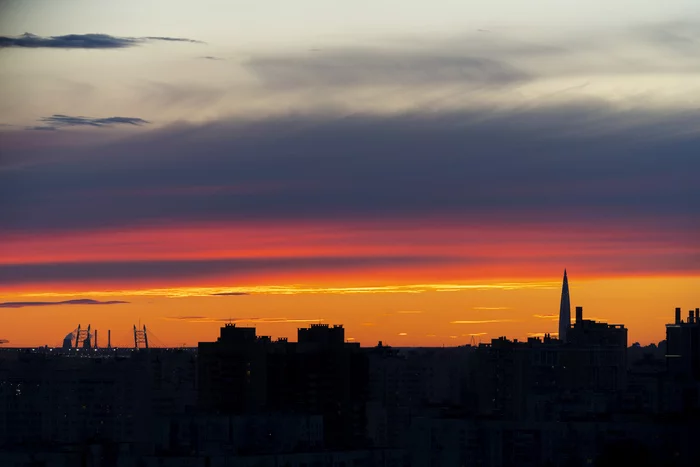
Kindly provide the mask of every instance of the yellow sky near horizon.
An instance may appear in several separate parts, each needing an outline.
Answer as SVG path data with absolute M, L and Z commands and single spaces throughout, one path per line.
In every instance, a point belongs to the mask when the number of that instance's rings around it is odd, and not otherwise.
M 448 346 L 469 344 L 473 335 L 476 341 L 485 341 L 502 336 L 521 339 L 547 332 L 556 334 L 560 287 L 549 284 L 543 287 L 474 289 L 440 292 L 432 290 L 419 293 L 330 293 L 264 294 L 198 297 L 131 296 L 96 298 L 103 300 L 124 300 L 130 303 L 110 305 L 59 305 L 3 309 L 2 338 L 11 341 L 4 346 L 60 345 L 64 336 L 79 324 L 100 330 L 101 345 L 106 345 L 106 329 L 112 329 L 113 345 L 132 346 L 132 325 L 145 324 L 154 337 L 153 343 L 169 346 L 195 346 L 197 342 L 215 340 L 219 329 L 230 318 L 241 326 L 255 326 L 259 335 L 296 339 L 296 329 L 317 322 L 345 325 L 347 337 L 366 346 L 376 345 L 377 340 L 395 346 Z M 665 338 L 665 324 L 672 320 L 674 307 L 681 306 L 684 316 L 688 309 L 700 306 L 700 277 L 641 277 L 637 278 L 611 278 L 570 282 L 572 308 L 583 305 L 585 318 L 626 325 L 629 330 L 629 345 L 637 341 L 645 345 Z M 25 294 L 2 294 L 5 301 L 60 301 L 70 299 L 65 296 L 30 298 Z M 89 298 L 89 294 L 79 294 L 74 297 Z

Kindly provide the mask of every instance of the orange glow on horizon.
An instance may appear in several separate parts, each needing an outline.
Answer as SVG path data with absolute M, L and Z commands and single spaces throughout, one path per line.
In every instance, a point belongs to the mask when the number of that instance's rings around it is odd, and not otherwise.
M 396 222 L 201 224 L 186 227 L 167 225 L 28 235 L 0 234 L 0 268 L 54 266 L 58 263 L 86 268 L 78 276 L 23 276 L 3 287 L 3 302 L 52 302 L 73 299 L 118 300 L 130 303 L 107 305 L 46 305 L 3 309 L 2 339 L 10 340 L 5 346 L 59 345 L 64 335 L 81 323 L 101 330 L 112 329 L 117 345 L 128 345 L 128 330 L 141 320 L 167 345 L 192 345 L 217 338 L 219 328 L 225 320 L 258 327 L 259 334 L 295 339 L 297 327 L 313 322 L 344 324 L 354 341 L 373 346 L 380 340 L 395 346 L 425 346 L 460 345 L 501 336 L 523 339 L 556 331 L 561 275 L 565 266 L 569 270 L 573 305 L 583 305 L 587 316 L 625 325 L 630 329 L 630 342 L 657 342 L 661 339 L 674 307 L 700 305 L 700 266 L 691 262 L 700 249 L 696 240 L 650 226 L 642 229 L 612 225 L 604 231 L 586 226 L 482 223 L 468 224 L 436 220 L 422 223 Z M 139 269 L 149 262 L 158 264 L 151 275 L 138 275 Z M 234 260 L 228 265 L 207 271 L 207 262 Z M 111 272 L 113 265 L 128 264 L 127 274 Z M 167 276 L 175 266 L 184 274 Z
M 522 339 L 547 333 L 556 334 L 560 284 L 551 282 L 530 287 L 483 287 L 483 283 L 441 292 L 444 288 L 415 291 L 374 291 L 370 293 L 335 293 L 331 290 L 300 291 L 290 294 L 266 293 L 231 296 L 201 295 L 219 289 L 201 290 L 192 295 L 146 291 L 112 291 L 83 294 L 48 295 L 44 293 L 4 295 L 7 301 L 62 301 L 72 297 L 92 297 L 99 300 L 124 300 L 130 303 L 98 306 L 64 305 L 3 309 L 3 338 L 11 341 L 5 346 L 59 345 L 63 335 L 81 323 L 101 330 L 112 329 L 115 345 L 129 345 L 129 331 L 132 325 L 143 321 L 164 345 L 195 345 L 200 341 L 215 340 L 223 323 L 232 320 L 242 326 L 256 326 L 258 334 L 295 339 L 297 328 L 315 322 L 344 324 L 348 334 L 364 346 L 373 345 L 380 340 L 392 346 L 447 346 L 469 344 L 472 339 L 486 341 L 501 336 Z M 572 305 L 583 305 L 586 318 L 626 325 L 630 331 L 630 343 L 638 341 L 644 344 L 661 341 L 675 306 L 689 307 L 700 304 L 699 277 L 659 277 L 580 280 L 573 275 L 570 279 Z

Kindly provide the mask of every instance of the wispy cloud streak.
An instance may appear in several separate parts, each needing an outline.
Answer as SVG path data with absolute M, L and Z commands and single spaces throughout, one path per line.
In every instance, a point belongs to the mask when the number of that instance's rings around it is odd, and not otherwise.
M 100 301 L 89 299 L 74 299 L 72 300 L 53 302 L 40 302 L 36 301 L 26 302 L 4 302 L 0 303 L 0 308 L 13 308 L 36 307 L 48 306 L 71 305 L 81 305 L 85 306 L 125 304 L 130 302 L 122 301 Z
M 145 43 L 152 41 L 180 42 L 193 43 L 201 43 L 203 42 L 187 38 L 169 37 L 158 37 L 154 36 L 144 37 L 122 37 L 96 33 L 86 34 L 74 34 L 44 37 L 29 33 L 18 36 L 0 36 L 0 48 L 45 48 L 68 49 L 117 49 L 133 47 Z
M 295 318 L 280 318 L 276 317 L 258 318 L 226 318 L 203 316 L 176 316 L 174 317 L 166 317 L 165 320 L 184 321 L 198 323 L 217 323 L 221 322 L 232 323 L 266 324 L 293 323 L 317 323 L 323 321 L 323 319 L 317 318 L 313 319 Z
M 140 126 L 151 123 L 143 119 L 135 117 L 126 117 L 116 116 L 103 118 L 99 118 L 80 116 L 71 116 L 60 114 L 55 114 L 48 117 L 43 117 L 39 120 L 50 125 L 49 126 L 35 127 L 31 129 L 42 129 L 47 130 L 56 129 L 62 127 L 84 126 L 93 127 L 103 127 L 117 125 Z
M 244 292 L 221 292 L 219 293 L 212 293 L 211 296 L 246 296 L 250 295 L 250 293 Z
M 493 319 L 491 320 L 462 320 L 450 321 L 450 324 L 486 324 L 497 323 L 512 322 L 515 320 L 507 319 Z
M 513 290 L 536 289 L 545 290 L 554 289 L 560 286 L 559 282 L 536 282 L 476 284 L 428 284 L 344 287 L 336 287 L 285 285 L 255 286 L 237 288 L 195 287 L 144 289 L 100 290 L 73 292 L 59 292 L 25 293 L 21 296 L 30 297 L 40 297 L 44 296 L 61 297 L 71 297 L 77 294 L 85 296 L 101 297 L 120 296 L 146 296 L 178 298 L 211 296 L 218 293 L 238 293 L 238 291 L 258 295 L 332 294 L 387 294 L 402 293 L 415 294 L 448 290 L 452 291 L 465 290 Z

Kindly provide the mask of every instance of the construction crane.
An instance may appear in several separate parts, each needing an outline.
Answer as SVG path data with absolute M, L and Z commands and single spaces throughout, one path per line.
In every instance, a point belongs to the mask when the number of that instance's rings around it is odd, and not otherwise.
M 148 336 L 145 324 L 142 330 L 138 329 L 135 324 L 133 327 L 134 335 L 134 348 L 137 349 L 142 348 L 149 349 L 148 340 Z

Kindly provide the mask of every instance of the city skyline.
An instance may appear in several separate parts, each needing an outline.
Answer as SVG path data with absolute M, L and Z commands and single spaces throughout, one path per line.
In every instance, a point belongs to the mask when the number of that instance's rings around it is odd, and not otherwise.
M 571 306 L 583 306 L 595 319 L 627 325 L 630 342 L 661 342 L 669 310 L 700 302 L 700 200 L 697 85 L 700 72 L 693 54 L 699 44 L 700 5 L 694 1 L 555 2 L 543 0 L 525 5 L 515 0 L 437 3 L 383 1 L 332 8 L 317 0 L 281 5 L 269 1 L 243 2 L 128 1 L 98 6 L 92 1 L 29 1 L 0 3 L 0 317 L 0 346 L 57 345 L 78 323 L 112 331 L 126 342 L 133 324 L 145 323 L 169 346 L 194 345 L 216 333 L 220 323 L 233 318 L 271 336 L 291 335 L 299 324 L 344 322 L 351 338 L 368 346 L 382 340 L 396 346 L 451 346 L 504 335 L 518 339 L 558 332 L 562 270 L 570 272 Z
M 564 342 L 549 335 L 522 341 L 501 336 L 477 345 L 440 348 L 394 348 L 381 342 L 369 348 L 347 341 L 343 325 L 309 324 L 297 328 L 297 341 L 260 335 L 255 328 L 226 323 L 219 328 L 219 336 L 200 343 L 194 348 L 152 348 L 145 330 L 134 327 L 134 348 L 122 349 L 78 349 L 79 342 L 91 346 L 90 326 L 67 337 L 61 349 L 1 349 L 0 354 L 0 401 L 0 460 L 22 467 L 44 461 L 47 466 L 64 465 L 69 459 L 120 465 L 208 465 L 305 466 L 314 460 L 318 465 L 411 466 L 615 466 L 627 461 L 637 465 L 695 465 L 694 427 L 700 413 L 697 392 L 700 375 L 700 308 L 688 310 L 686 319 L 677 307 L 666 327 L 666 339 L 658 346 L 630 345 L 625 325 L 596 322 L 577 305 Z
M 293 335 L 298 327 L 314 323 L 329 324 L 343 322 L 349 331 L 348 340 L 370 347 L 380 341 L 399 347 L 433 347 L 456 346 L 485 341 L 503 336 L 523 340 L 531 337 L 558 336 L 562 325 L 561 314 L 564 298 L 568 298 L 568 274 L 565 270 L 564 284 L 560 281 L 474 285 L 474 290 L 468 285 L 429 285 L 419 287 L 399 286 L 393 291 L 383 291 L 389 287 L 368 287 L 370 291 L 338 292 L 343 288 L 332 288 L 333 292 L 311 291 L 305 288 L 300 291 L 277 290 L 269 294 L 263 292 L 258 298 L 283 303 L 301 299 L 308 304 L 309 310 L 320 309 L 330 300 L 347 301 L 349 296 L 359 301 L 374 301 L 379 295 L 396 310 L 372 316 L 335 313 L 327 317 L 309 311 L 301 317 L 263 314 L 256 316 L 255 308 L 248 305 L 241 308 L 246 316 L 239 316 L 226 310 L 238 300 L 245 300 L 244 304 L 256 296 L 256 292 L 211 292 L 208 297 L 212 305 L 224 299 L 225 306 L 207 314 L 183 314 L 149 319 L 149 305 L 155 300 L 188 302 L 202 298 L 170 298 L 135 296 L 138 301 L 147 299 L 142 314 L 123 314 L 119 308 L 132 302 L 113 299 L 115 295 L 124 298 L 122 293 L 110 292 L 94 299 L 46 301 L 42 296 L 37 300 L 13 302 L 0 302 L 3 312 L 23 313 L 28 321 L 57 307 L 68 312 L 55 321 L 62 323 L 62 328 L 33 327 L 28 340 L 5 339 L 4 347 L 34 347 L 46 345 L 60 347 L 66 333 L 70 333 L 77 325 L 102 330 L 101 348 L 106 346 L 106 331 L 111 331 L 113 347 L 131 347 L 133 343 L 132 326 L 147 324 L 151 333 L 156 334 L 154 344 L 159 347 L 196 346 L 198 342 L 209 339 L 225 323 L 256 327 L 260 334 L 277 338 Z M 608 299 L 615 303 L 622 302 L 611 288 L 610 280 L 593 282 L 605 292 L 583 293 L 581 301 L 571 300 L 572 304 L 593 303 L 588 308 L 591 320 L 626 325 L 630 330 L 630 343 L 655 344 L 663 340 L 663 326 L 670 322 L 668 311 L 677 307 L 670 306 L 654 317 L 640 316 L 640 321 L 648 330 L 647 339 L 625 321 L 626 313 L 602 316 L 597 307 L 605 306 Z M 482 297 L 478 303 L 492 306 L 472 306 L 464 311 L 451 314 L 453 318 L 449 322 L 423 324 L 425 320 L 432 321 L 430 312 L 419 309 L 418 303 L 429 303 L 443 295 L 449 296 L 456 294 L 474 294 Z M 529 294 L 532 300 L 557 296 L 544 311 L 530 315 L 523 313 L 529 307 L 516 304 L 522 294 Z M 685 285 L 672 278 L 664 299 L 676 306 L 678 288 Z M 498 302 L 485 298 L 509 293 L 512 298 Z M 184 325 L 188 336 L 172 335 L 172 330 L 179 331 Z M 638 298 L 640 306 L 648 297 L 641 293 Z M 571 288 L 584 292 L 574 280 Z M 396 332 L 386 331 L 394 326 L 401 331 Z M 496 302 L 512 306 L 493 306 Z M 361 321 L 374 318 L 377 322 Z M 95 314 L 95 309 L 106 310 Z M 649 294 L 656 296 L 656 290 Z M 529 327 L 523 332 L 524 325 Z

